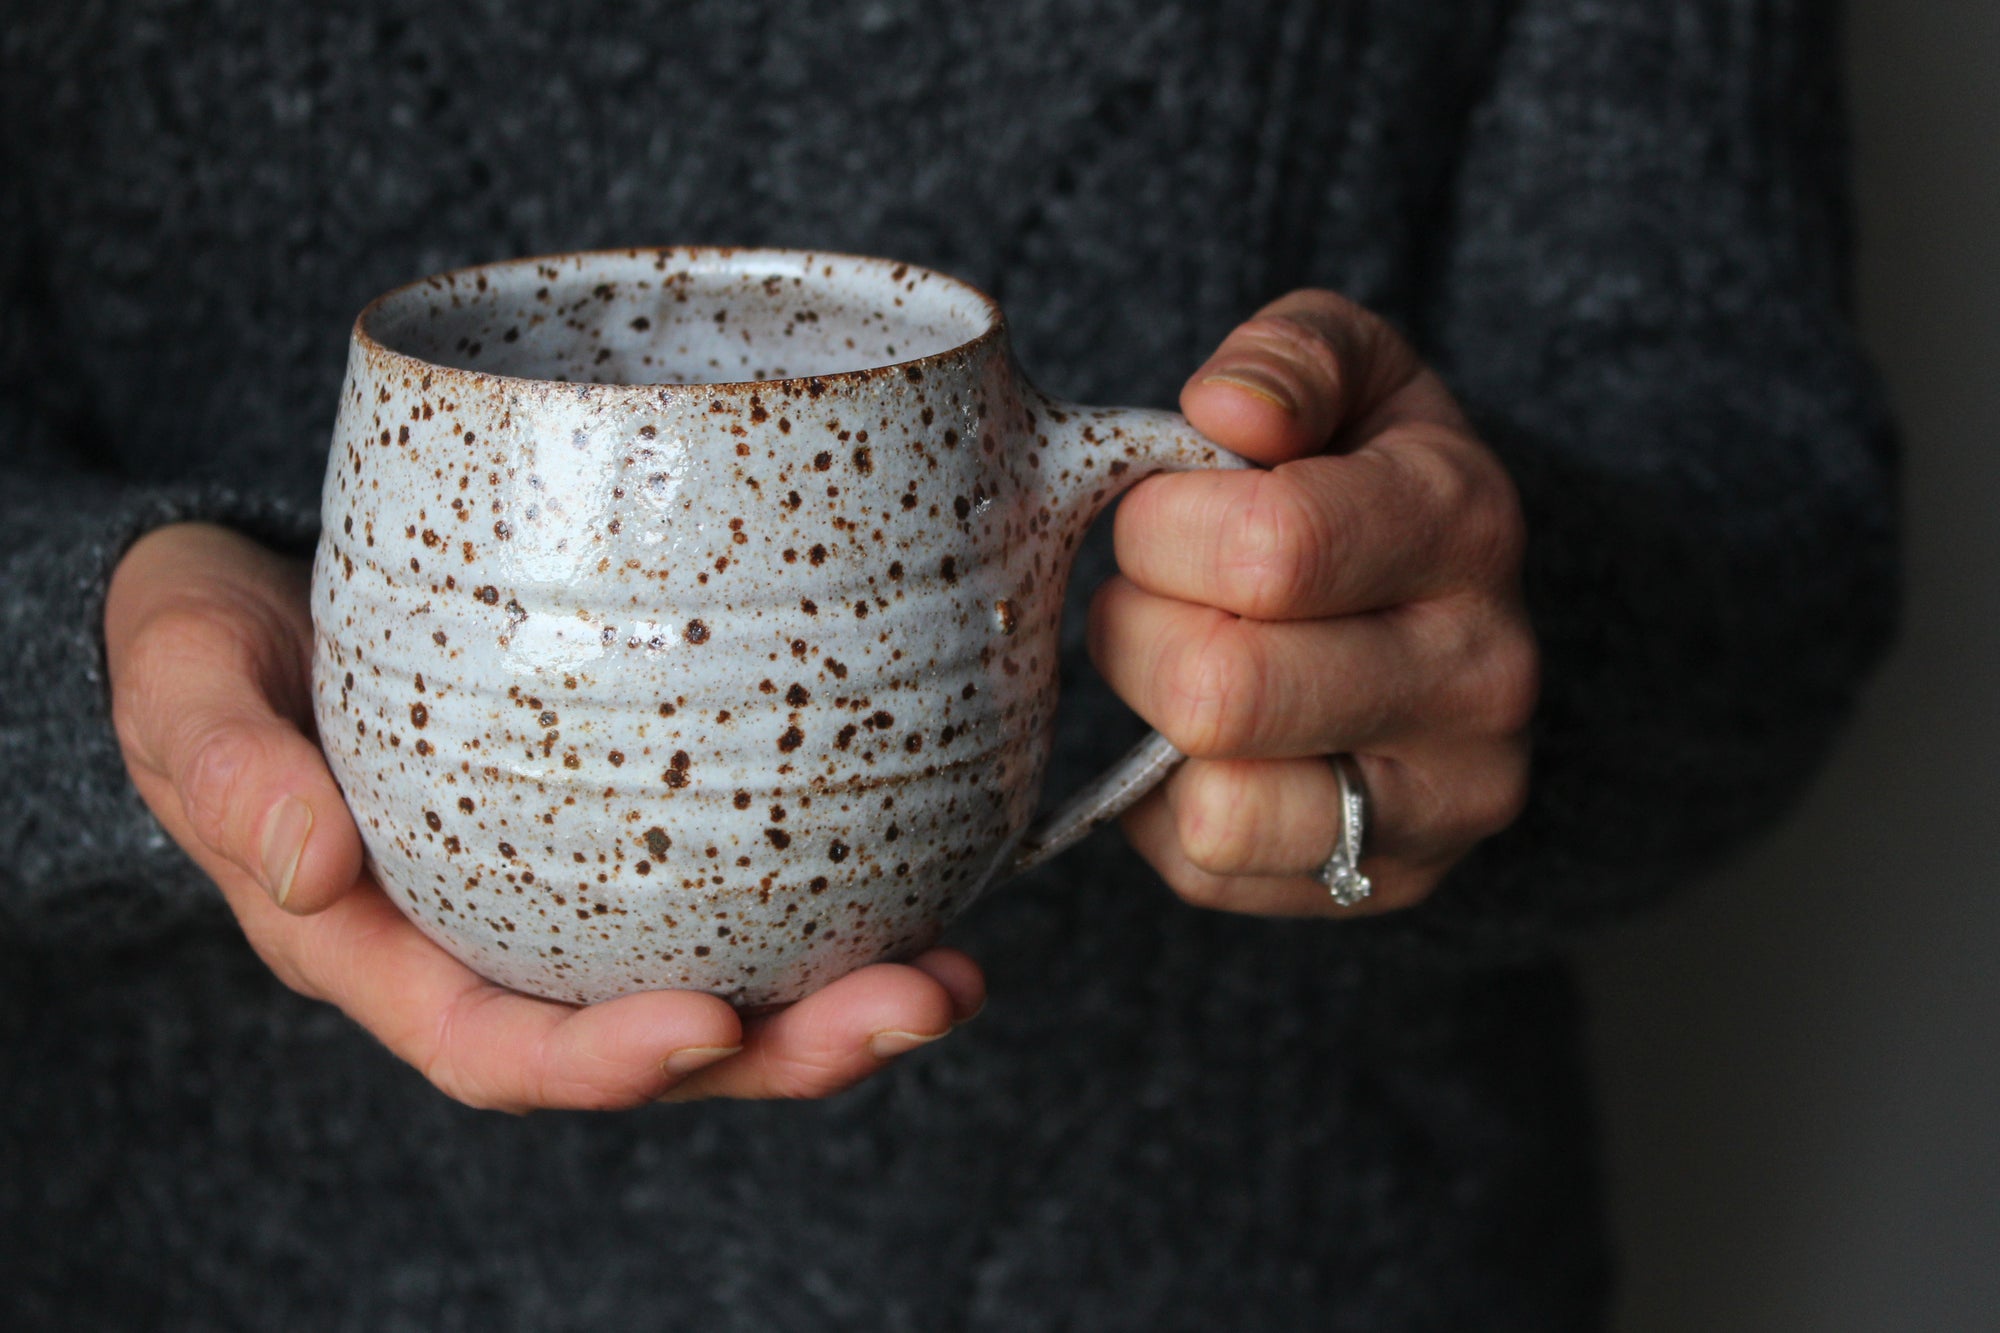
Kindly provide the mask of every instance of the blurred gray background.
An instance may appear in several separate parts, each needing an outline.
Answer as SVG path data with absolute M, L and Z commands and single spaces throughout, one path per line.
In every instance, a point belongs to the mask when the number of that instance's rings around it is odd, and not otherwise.
M 1862 246 L 1860 306 L 1863 329 L 1898 401 L 1907 435 L 1908 598 L 1903 642 L 1820 784 L 1786 828 L 1747 862 L 1658 915 L 1597 943 L 1585 956 L 1607 1137 L 1613 1220 L 1624 1256 L 1619 1332 L 2000 1329 L 2000 4 L 1992 0 L 1852 0 L 1849 29 Z

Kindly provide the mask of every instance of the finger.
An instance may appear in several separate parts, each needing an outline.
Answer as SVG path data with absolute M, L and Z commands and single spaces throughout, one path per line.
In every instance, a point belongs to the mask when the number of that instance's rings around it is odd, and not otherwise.
M 1209 758 L 1300 757 L 1378 746 L 1403 735 L 1417 724 L 1428 669 L 1386 615 L 1268 624 L 1145 592 L 1128 580 L 1114 577 L 1099 588 L 1091 604 L 1088 645 L 1092 661 L 1115 693 L 1185 754 Z
M 878 964 L 862 969 L 777 1012 L 746 1020 L 743 1052 L 689 1078 L 664 1098 L 672 1102 L 705 1097 L 756 1098 L 804 1098 L 825 1096 L 853 1085 L 898 1057 L 949 1034 L 957 1011 L 953 992 L 921 968 L 899 964 Z
M 1264 620 L 1309 619 L 1379 609 L 1467 588 L 1511 586 L 1517 576 L 1525 531 L 1515 491 L 1497 461 L 1473 438 L 1435 430 L 1398 428 L 1351 454 L 1305 459 L 1265 472 L 1195 472 L 1153 477 L 1132 490 L 1118 509 L 1114 531 L 1119 569 L 1146 590 Z
M 987 994 L 983 971 L 973 959 L 959 950 L 947 948 L 934 948 L 910 960 L 908 965 L 924 972 L 944 987 L 951 1000 L 954 1024 L 962 1024 L 977 1016 L 985 1006 Z
M 1195 863 L 1179 839 L 1177 820 L 1163 792 L 1155 792 L 1130 810 L 1121 821 L 1126 837 L 1180 899 L 1197 908 L 1251 915 L 1281 917 L 1343 917 L 1373 915 L 1413 906 L 1429 895 L 1447 867 L 1439 863 L 1411 862 L 1374 853 L 1366 853 L 1360 867 L 1373 883 L 1369 898 L 1348 907 L 1334 901 L 1328 889 L 1307 875 L 1238 875 L 1218 873 Z
M 189 600 L 149 618 L 121 650 L 113 708 L 129 758 L 165 782 L 172 808 L 162 813 L 177 838 L 186 837 L 248 875 L 287 910 L 304 913 L 321 910 L 357 883 L 364 863 L 359 834 L 318 748 L 275 701 L 294 688 L 304 664 L 286 659 L 302 650 L 297 638 L 255 607 Z
M 1123 700 L 1186 754 L 1206 758 L 1287 758 L 1390 747 L 1419 732 L 1437 736 L 1510 736 L 1524 731 L 1535 705 L 1538 682 L 1535 644 L 1524 619 L 1506 603 L 1466 598 L 1330 620 L 1265 623 L 1145 592 L 1127 579 L 1113 578 L 1100 587 L 1091 604 L 1087 642 L 1094 665 Z
M 476 1107 L 520 1112 L 532 1109 L 616 1109 L 654 1100 L 694 1070 L 733 1055 L 742 1042 L 741 1021 L 725 1001 L 697 992 L 650 992 L 582 1008 L 520 995 L 483 980 L 427 939 L 371 884 L 311 918 L 294 918 L 259 900 L 245 904 L 238 914 L 258 951 L 293 973 L 299 988 L 336 1005 L 451 1097 Z
M 1213 874 L 1227 876 L 1294 877 L 1312 874 L 1329 860 L 1340 835 L 1340 790 L 1334 771 L 1325 757 L 1276 760 L 1186 760 L 1161 787 L 1179 845 L 1190 863 Z
M 1293 877 L 1316 874 L 1333 854 L 1341 835 L 1340 787 L 1330 762 L 1324 758 L 1290 760 L 1186 761 L 1161 788 L 1181 853 L 1194 868 L 1218 876 Z M 1375 755 L 1355 756 L 1362 769 L 1368 812 L 1364 852 L 1414 862 L 1451 861 L 1512 822 L 1527 797 L 1527 744 L 1515 740 L 1426 747 L 1409 759 Z
M 1377 315 L 1331 291 L 1301 290 L 1276 300 L 1231 332 L 1183 387 L 1182 411 L 1196 428 L 1228 449 L 1270 465 L 1319 453 L 1339 434 L 1395 399 L 1412 418 L 1463 431 L 1464 418 L 1441 381 L 1427 370 L 1405 341 Z

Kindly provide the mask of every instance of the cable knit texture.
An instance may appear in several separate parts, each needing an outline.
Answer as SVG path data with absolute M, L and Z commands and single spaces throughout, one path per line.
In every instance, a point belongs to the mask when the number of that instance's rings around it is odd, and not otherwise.
M 15 9 L 0 34 L 0 890 L 0 1020 L 9 1089 L 0 1118 L 0 1322 L 11 1328 L 1543 1329 L 1596 1327 L 1606 1287 L 1574 997 L 1559 942 L 1684 880 L 1770 824 L 1803 785 L 1889 633 L 1895 604 L 1893 451 L 1878 393 L 1844 318 L 1845 207 L 1833 23 L 1799 0 L 1492 0 L 1477 2 L 1054 0 L 951 6 L 882 0 L 303 5 L 262 0 L 81 0 Z M 1024 364 L 1050 390 L 1087 401 L 1161 403 L 1235 321 L 1292 286 L 1335 286 L 1393 317 L 1444 372 L 1516 475 L 1531 519 L 1530 600 L 1548 659 L 1533 806 L 1420 909 L 1360 926 L 1255 921 L 1184 909 L 1110 836 L 980 905 L 954 934 L 990 966 L 994 1001 L 980 1022 L 830 1103 L 503 1118 L 450 1105 L 343 1019 L 278 987 L 129 789 L 108 720 L 99 623 L 107 574 L 137 534 L 197 517 L 307 551 L 348 323 L 368 297 L 409 277 L 492 257 L 694 240 L 887 253 L 966 276 L 1004 301 Z M 1068 712 L 1052 785 L 1097 767 L 1137 730 L 1084 666 L 1072 607 Z M 1085 588 L 1111 568 L 1101 532 L 1076 571 Z

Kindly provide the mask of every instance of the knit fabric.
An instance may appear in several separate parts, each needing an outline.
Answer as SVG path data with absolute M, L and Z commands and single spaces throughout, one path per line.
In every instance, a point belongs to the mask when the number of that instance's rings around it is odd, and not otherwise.
M 1771 823 L 1807 779 L 1892 627 L 1895 598 L 1893 447 L 1880 397 L 1845 319 L 1846 222 L 1835 30 L 1824 8 L 1782 0 L 1181 3 L 1069 0 L 947 6 L 880 0 L 305 5 L 264 0 L 105 0 L 15 11 L 0 32 L 0 1000 L 7 1092 L 0 1130 L 0 1322 L 11 1328 L 1542 1329 L 1595 1327 L 1607 1283 L 1565 938 L 1684 881 Z M 1334 286 L 1394 318 L 1447 377 L 1519 483 L 1530 520 L 1529 597 L 1546 658 L 1532 806 L 1420 908 L 1365 923 L 1264 922 L 1185 909 L 1110 835 L 977 906 L 950 937 L 988 964 L 994 998 L 981 1020 L 851 1093 L 814 1105 L 703 1105 L 515 1120 L 451 1105 L 342 1018 L 279 987 L 129 787 L 108 718 L 99 624 L 107 575 L 135 536 L 173 519 L 217 520 L 306 553 L 350 321 L 371 295 L 419 274 L 514 254 L 680 241 L 788 245 L 892 255 L 968 277 L 1006 305 L 1021 359 L 1043 388 L 1085 401 L 1161 404 L 1237 320 L 1292 286 Z M 1082 662 L 1076 605 L 1053 790 L 1099 767 L 1138 731 Z M 1078 563 L 1079 589 L 1111 570 L 1102 539 Z

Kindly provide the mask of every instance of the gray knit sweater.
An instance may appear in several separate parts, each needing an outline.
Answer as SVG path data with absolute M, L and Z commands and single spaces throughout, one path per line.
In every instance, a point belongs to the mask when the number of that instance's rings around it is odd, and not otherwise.
M 1237 0 L 1047 0 L 945 5 L 882 0 L 307 5 L 266 0 L 12 4 L 0 25 L 0 1228 L 0 1325 L 10 1328 L 1536 1329 L 1593 1327 L 1606 1285 L 1574 998 L 1559 941 L 1682 881 L 1769 824 L 1804 782 L 1889 633 L 1894 602 L 1892 450 L 1878 394 L 1843 316 L 1846 239 L 1835 36 L 1823 7 L 1792 0 Z M 1420 909 L 1366 925 L 1254 921 L 1185 909 L 1110 835 L 979 906 L 953 936 L 989 966 L 994 998 L 980 1022 L 831 1102 L 504 1118 L 451 1105 L 342 1018 L 279 987 L 128 786 L 108 723 L 98 626 L 107 573 L 136 534 L 174 518 L 216 519 L 305 552 L 351 315 L 392 283 L 469 261 L 573 248 L 684 241 L 786 244 L 888 254 L 963 274 L 1007 304 L 1025 365 L 1048 389 L 1088 401 L 1163 403 L 1220 336 L 1258 304 L 1295 285 L 1333 285 L 1391 315 L 1444 372 L 1517 476 L 1531 517 L 1530 598 L 1548 662 L 1533 807 Z M 1135 727 L 1078 662 L 1053 784 L 1059 788 L 1128 741 Z M 1084 587 L 1109 569 L 1101 542 L 1078 569 Z

